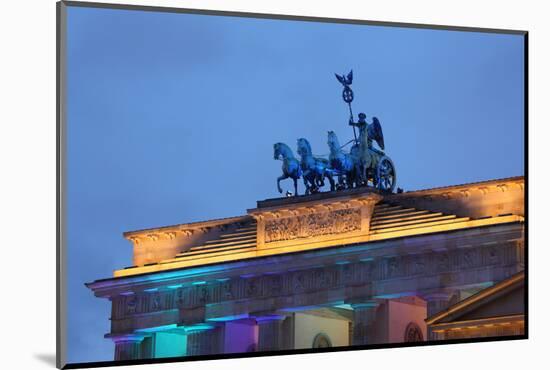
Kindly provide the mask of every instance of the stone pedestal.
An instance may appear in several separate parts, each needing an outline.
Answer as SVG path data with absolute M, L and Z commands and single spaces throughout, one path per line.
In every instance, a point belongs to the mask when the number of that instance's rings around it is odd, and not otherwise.
M 143 335 L 130 334 L 113 337 L 112 339 L 115 343 L 115 354 L 114 359 L 115 361 L 126 360 L 133 360 L 142 358 L 142 343 L 145 337 Z
M 192 329 L 186 329 L 187 333 L 187 356 L 194 356 L 216 354 L 224 353 L 223 348 L 224 330 L 223 325 L 217 325 L 208 328 Z
M 274 351 L 284 349 L 285 345 L 284 330 L 283 324 L 286 317 L 282 315 L 269 315 L 267 316 L 255 317 L 258 325 L 258 342 L 257 351 Z
M 374 326 L 376 318 L 376 313 L 380 303 L 376 301 L 368 301 L 361 303 L 355 303 L 351 304 L 353 311 L 352 341 L 352 345 L 363 345 L 375 343 L 375 330 Z

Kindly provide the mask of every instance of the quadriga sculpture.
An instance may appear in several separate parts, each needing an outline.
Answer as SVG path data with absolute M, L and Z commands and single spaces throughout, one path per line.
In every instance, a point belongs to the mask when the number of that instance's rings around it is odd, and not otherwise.
M 306 195 L 318 192 L 325 185 L 324 178 L 329 179 L 331 191 L 362 186 L 371 186 L 383 192 L 393 192 L 396 185 L 396 169 L 391 159 L 384 154 L 385 147 L 383 134 L 381 125 L 377 117 L 373 117 L 373 123 L 367 123 L 365 113 L 359 113 L 357 122 L 354 122 L 351 104 L 354 98 L 354 94 L 351 88 L 353 80 L 353 72 L 336 76 L 337 80 L 343 85 L 342 97 L 349 109 L 349 125 L 353 127 L 354 138 L 344 145 L 353 143 L 349 153 L 343 150 L 334 131 L 328 131 L 328 144 L 330 151 L 328 160 L 312 154 L 311 146 L 307 140 L 303 138 L 298 139 L 298 153 L 301 158 L 300 162 L 294 157 L 289 147 L 281 142 L 274 145 L 275 159 L 283 159 L 283 175 L 277 179 L 278 190 L 282 193 L 279 181 L 291 177 L 294 181 L 294 195 L 298 195 L 297 186 L 297 179 L 303 176 L 303 181 L 306 188 Z M 338 176 L 338 186 L 335 186 L 333 176 Z M 373 142 L 377 143 L 381 150 L 374 148 Z M 356 126 L 359 130 L 359 138 L 356 133 Z
M 277 178 L 277 186 L 279 193 L 282 193 L 282 189 L 280 185 L 280 181 L 288 178 L 292 178 L 294 185 L 294 195 L 298 195 L 298 180 L 302 175 L 302 173 L 299 162 L 294 156 L 291 149 L 285 144 L 281 142 L 274 144 L 274 160 L 283 160 L 282 169 L 283 174 Z

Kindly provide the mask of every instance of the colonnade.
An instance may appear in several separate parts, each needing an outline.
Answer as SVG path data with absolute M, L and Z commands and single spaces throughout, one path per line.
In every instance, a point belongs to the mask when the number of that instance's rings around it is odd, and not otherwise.
M 294 349 L 293 314 L 289 312 L 273 311 L 275 312 L 262 314 L 250 313 L 244 320 L 241 316 L 232 322 L 245 321 L 256 330 L 254 342 L 247 346 L 240 348 L 237 352 L 256 351 L 272 351 Z M 233 320 L 222 321 L 210 322 L 188 327 L 181 327 L 180 332 L 187 337 L 185 350 L 186 356 L 194 356 L 220 354 L 233 352 L 226 347 L 228 342 L 238 338 L 230 338 L 232 334 L 226 333 L 225 326 Z M 378 309 L 388 299 L 365 299 L 347 303 L 347 308 L 352 311 L 349 336 L 349 345 L 363 345 L 374 344 L 378 342 L 375 328 L 379 316 Z M 154 339 L 154 330 L 149 332 L 120 335 L 112 338 L 115 344 L 115 360 L 147 359 L 155 357 L 152 343 Z M 457 296 L 457 291 L 443 290 L 416 295 L 425 301 L 428 317 L 448 307 Z M 428 333 L 428 339 L 436 339 Z

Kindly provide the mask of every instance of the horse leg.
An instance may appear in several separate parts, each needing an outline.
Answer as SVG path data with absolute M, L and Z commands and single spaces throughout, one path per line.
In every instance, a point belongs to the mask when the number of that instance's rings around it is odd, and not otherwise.
M 309 190 L 308 182 L 309 170 L 306 170 L 302 175 L 302 177 L 305 189 L 306 189 L 305 192 L 306 196 L 308 193 L 308 188 Z
M 357 164 L 353 169 L 353 176 L 356 180 L 356 187 L 357 187 L 361 186 L 362 180 L 361 175 L 360 177 L 361 169 L 361 164 Z
M 324 184 L 324 182 L 322 180 L 322 176 L 317 172 L 315 172 L 313 179 L 312 179 L 314 191 L 316 193 L 320 191 L 320 189 Z
M 324 185 L 325 187 L 325 179 L 324 181 L 323 176 L 317 175 L 316 179 L 315 180 L 315 187 L 317 187 L 317 189 L 321 189 Z
M 279 193 L 282 193 L 282 190 L 280 186 L 280 181 L 288 178 L 288 175 L 284 174 L 283 175 L 277 178 L 277 186 Z
M 324 172 L 323 170 L 319 170 L 315 172 L 316 185 L 319 187 L 323 187 L 325 185 L 324 180 Z
M 356 184 L 357 182 L 357 187 L 363 186 L 364 184 L 363 173 L 362 168 L 363 170 L 363 165 L 360 163 L 355 166 L 355 170 L 354 177 L 357 179 Z
M 336 190 L 342 190 L 344 187 L 340 181 L 339 177 L 338 179 L 338 183 L 336 185 Z
M 314 177 L 309 177 L 308 186 L 308 194 L 312 194 L 314 193 L 316 188 L 315 177 L 313 176 Z
M 307 189 L 306 194 L 312 194 L 315 192 L 318 187 L 317 182 L 317 175 L 314 171 L 310 170 L 306 170 L 307 176 L 304 176 L 304 179 L 307 179 L 306 185 Z
M 316 186 L 320 187 L 325 185 L 324 184 L 324 183 L 320 177 L 316 173 L 315 180 Z
M 319 186 L 317 182 L 317 179 L 314 178 L 312 182 L 312 186 L 311 193 L 313 194 L 319 192 Z
M 294 184 L 294 190 L 295 188 L 294 196 L 298 196 L 298 178 L 293 178 Z
M 327 173 L 324 175 L 329 179 L 330 187 L 331 191 L 334 191 L 335 189 L 335 183 L 333 178 L 331 174 Z
M 353 189 L 351 188 L 357 187 L 357 180 L 354 175 L 355 175 L 353 170 L 346 173 L 346 178 L 348 186 L 348 188 Z

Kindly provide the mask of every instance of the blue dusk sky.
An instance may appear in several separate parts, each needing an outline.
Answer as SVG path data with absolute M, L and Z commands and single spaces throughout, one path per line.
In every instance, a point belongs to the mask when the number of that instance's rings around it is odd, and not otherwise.
M 353 113 L 366 112 L 368 122 L 377 115 L 383 128 L 387 153 L 397 167 L 398 185 L 406 191 L 514 176 L 524 174 L 523 36 L 513 35 L 340 24 L 68 7 L 67 181 L 68 283 L 68 362 L 113 360 L 114 344 L 102 336 L 109 331 L 110 301 L 97 298 L 83 283 L 112 276 L 113 270 L 132 265 L 132 245 L 121 236 L 126 231 L 244 214 L 260 200 L 279 196 L 275 180 L 281 173 L 281 162 L 273 160 L 273 143 L 285 142 L 295 151 L 297 138 L 308 138 L 315 154 L 328 154 L 327 131 L 334 129 L 342 144 L 352 138 L 348 109 L 341 97 L 342 88 L 333 74 L 355 71 Z M 282 182 L 284 190 L 291 190 L 291 182 Z

